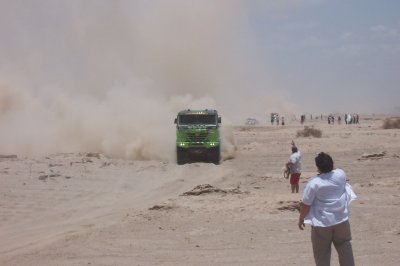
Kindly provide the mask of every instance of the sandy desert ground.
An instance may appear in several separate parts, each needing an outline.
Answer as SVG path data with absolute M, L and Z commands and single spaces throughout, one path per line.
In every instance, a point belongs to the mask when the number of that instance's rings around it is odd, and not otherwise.
M 344 168 L 359 199 L 352 203 L 350 220 L 352 228 L 354 253 L 357 265 L 373 266 L 380 265 L 400 265 L 400 129 L 382 129 L 381 117 L 362 117 L 359 125 L 328 125 L 326 121 L 307 121 L 306 125 L 322 129 L 322 138 L 296 138 L 296 132 L 304 127 L 294 120 L 283 127 L 264 123 L 254 126 L 234 126 L 234 133 L 237 149 L 235 157 L 218 165 L 195 163 L 178 166 L 173 162 L 116 160 L 92 153 L 54 154 L 39 158 L 8 158 L 4 156 L 0 160 L 0 265 L 313 265 L 309 225 L 304 232 L 297 228 L 298 213 L 296 208 L 305 184 L 316 172 L 313 160 L 317 152 L 324 151 L 333 155 L 336 167 Z M 290 144 L 293 138 L 302 153 L 303 172 L 299 194 L 291 194 L 288 181 L 283 178 L 282 168 L 290 153 Z M 338 265 L 336 252 L 332 252 L 332 265 Z M 364 154 L 376 154 L 370 158 L 363 158 Z M 203 185 L 202 189 L 194 190 L 198 185 Z

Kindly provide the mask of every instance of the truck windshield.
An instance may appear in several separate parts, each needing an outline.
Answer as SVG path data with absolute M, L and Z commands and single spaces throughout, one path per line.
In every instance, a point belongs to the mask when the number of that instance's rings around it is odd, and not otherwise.
M 216 123 L 216 116 L 214 115 L 204 115 L 193 114 L 189 115 L 180 115 L 179 118 L 179 124 L 182 125 L 208 125 L 210 124 L 215 125 Z

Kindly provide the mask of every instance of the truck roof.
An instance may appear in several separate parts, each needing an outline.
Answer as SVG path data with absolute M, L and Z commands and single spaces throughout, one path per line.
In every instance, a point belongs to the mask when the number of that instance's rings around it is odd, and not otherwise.
M 187 109 L 179 112 L 178 115 L 215 115 L 213 114 L 217 115 L 218 114 L 217 110 L 212 109 L 208 109 L 196 110 Z

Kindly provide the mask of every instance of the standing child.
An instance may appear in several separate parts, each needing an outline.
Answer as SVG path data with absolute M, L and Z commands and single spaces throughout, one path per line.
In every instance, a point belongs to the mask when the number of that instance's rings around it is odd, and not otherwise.
M 293 141 L 292 142 L 292 149 L 291 147 L 292 152 L 286 165 L 290 170 L 290 176 L 291 192 L 294 193 L 298 193 L 299 191 L 299 183 L 301 172 L 301 161 L 300 163 L 301 156 L 300 152 Z

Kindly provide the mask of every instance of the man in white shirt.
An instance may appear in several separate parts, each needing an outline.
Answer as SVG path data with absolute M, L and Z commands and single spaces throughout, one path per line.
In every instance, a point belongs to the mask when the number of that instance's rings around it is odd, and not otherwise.
M 350 225 L 348 220 L 349 210 L 348 208 L 351 201 L 356 197 L 350 186 L 346 181 L 346 173 L 341 169 L 337 169 L 333 170 L 333 161 L 330 155 L 322 152 L 315 157 L 315 162 L 320 174 L 310 180 L 305 187 L 301 205 L 300 203 L 299 229 L 303 230 L 306 224 L 312 225 L 311 232 L 311 236 L 314 258 L 317 266 L 329 266 L 331 257 L 331 244 L 333 243 L 338 253 L 340 265 L 353 266 L 354 260 L 351 243 L 351 236 Z
M 301 156 L 300 152 L 293 142 L 292 143 L 292 153 L 286 165 L 289 168 L 290 172 L 290 179 L 291 189 L 292 193 L 296 192 L 297 194 L 299 191 L 299 183 L 301 172 L 301 161 L 300 163 Z

